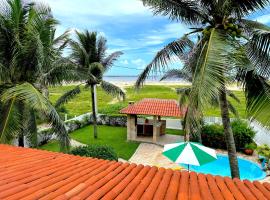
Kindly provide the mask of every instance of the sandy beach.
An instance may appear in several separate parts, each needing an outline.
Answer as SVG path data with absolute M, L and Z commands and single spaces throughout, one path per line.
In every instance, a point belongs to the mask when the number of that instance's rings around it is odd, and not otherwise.
M 191 86 L 191 83 L 190 83 L 183 81 L 179 80 L 166 81 L 148 80 L 143 84 L 146 85 L 152 85 L 169 86 Z M 131 87 L 135 85 L 136 81 L 137 80 L 125 80 L 125 78 L 121 79 L 121 77 L 120 76 L 117 80 L 115 79 L 109 80 L 111 79 L 107 80 L 106 79 L 105 77 L 106 82 L 107 81 L 122 88 Z M 237 91 L 242 90 L 241 86 L 240 88 L 236 83 L 228 86 L 227 87 L 228 90 Z M 74 85 L 83 84 L 78 82 L 74 82 L 72 83 L 66 83 L 63 85 Z

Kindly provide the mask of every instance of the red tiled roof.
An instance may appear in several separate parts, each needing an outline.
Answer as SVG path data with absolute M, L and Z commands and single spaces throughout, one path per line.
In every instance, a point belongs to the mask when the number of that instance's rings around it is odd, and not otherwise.
M 176 100 L 158 99 L 144 99 L 134 104 L 128 106 L 128 107 L 121 110 L 120 113 L 125 114 L 147 115 L 161 116 L 174 117 L 180 117 L 184 115 L 180 112 L 180 108 L 178 103 Z
M 168 200 L 174 200 L 178 199 L 185 200 L 210 200 L 215 199 L 219 200 L 246 199 L 250 200 L 255 199 L 265 200 L 270 199 L 270 183 L 266 183 L 262 184 L 258 182 L 242 181 L 238 179 L 223 178 L 218 176 L 206 175 L 184 172 L 175 171 L 168 169 L 116 162 L 81 157 L 32 149 L 15 147 L 4 145 L 0 145 L 0 199 L 21 200 L 52 200 L 50 199 L 63 200 L 69 199 L 76 200 L 80 200 L 84 199 L 95 200 L 101 199 L 106 200 L 128 200 L 142 199 L 149 200 L 153 199 Z

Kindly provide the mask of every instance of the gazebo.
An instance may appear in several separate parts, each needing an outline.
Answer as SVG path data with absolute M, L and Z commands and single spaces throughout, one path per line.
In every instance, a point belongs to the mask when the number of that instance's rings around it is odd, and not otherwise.
M 133 141 L 148 141 L 153 143 L 157 143 L 158 139 L 166 134 L 166 120 L 161 120 L 161 117 L 170 117 L 181 118 L 185 114 L 180 111 L 180 106 L 176 100 L 160 99 L 144 99 L 136 103 L 130 102 L 128 107 L 125 108 L 120 111 L 121 114 L 127 114 L 127 139 Z M 140 116 L 144 115 L 147 116 L 153 116 L 153 119 L 143 118 L 138 118 L 138 114 Z M 152 137 L 152 141 L 148 139 Z

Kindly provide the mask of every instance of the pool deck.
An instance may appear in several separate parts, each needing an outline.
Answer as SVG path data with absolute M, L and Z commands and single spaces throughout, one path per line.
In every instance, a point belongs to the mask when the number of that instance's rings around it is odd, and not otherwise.
M 151 144 L 147 143 L 141 143 L 134 154 L 133 155 L 129 160 L 128 162 L 133 163 L 146 165 L 153 166 L 168 168 L 179 170 L 181 169 L 181 167 L 173 162 L 172 162 L 164 156 L 162 155 L 163 147 L 160 145 Z M 238 153 L 238 156 L 252 161 L 257 162 L 257 156 L 255 155 L 251 156 L 248 156 L 244 154 Z M 217 150 L 218 155 L 219 154 L 227 154 L 227 152 L 223 150 Z M 267 177 L 260 182 L 270 182 L 270 177 Z

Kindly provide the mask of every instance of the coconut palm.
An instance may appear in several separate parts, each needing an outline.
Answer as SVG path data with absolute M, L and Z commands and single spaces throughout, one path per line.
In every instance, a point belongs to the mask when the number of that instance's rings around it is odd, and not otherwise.
M 0 89 L 0 113 L 0 143 L 11 143 L 14 138 L 18 138 L 18 142 L 19 146 L 24 146 L 24 137 L 27 137 L 33 146 L 37 146 L 37 127 L 36 118 L 39 117 L 50 123 L 54 132 L 60 141 L 60 146 L 62 151 L 68 151 L 69 145 L 69 138 L 64 123 L 60 118 L 58 114 L 47 98 L 41 92 L 43 87 L 47 87 L 49 83 L 54 84 L 64 77 L 64 72 L 60 75 L 55 72 L 60 68 L 57 63 L 60 63 L 61 58 L 60 53 L 65 43 L 63 40 L 67 36 L 61 36 L 54 40 L 55 27 L 58 23 L 53 17 L 49 8 L 42 4 L 38 4 L 29 2 L 25 3 L 20 0 L 1 1 L 0 18 Z M 48 72 L 52 72 L 56 76 L 49 76 Z M 63 64 L 62 69 L 69 65 Z
M 97 116 L 95 96 L 95 87 L 98 85 L 107 93 L 116 97 L 124 99 L 125 95 L 124 91 L 120 88 L 113 84 L 105 81 L 103 79 L 104 74 L 111 68 L 114 63 L 122 54 L 122 52 L 118 51 L 106 56 L 106 51 L 107 49 L 106 44 L 107 42 L 105 38 L 101 36 L 98 37 L 96 32 L 91 32 L 87 31 L 83 32 L 76 32 L 77 40 L 70 41 L 70 44 L 72 52 L 70 57 L 75 66 L 80 77 L 80 81 L 84 82 L 86 87 L 90 88 L 91 96 L 92 108 L 93 120 L 94 134 L 94 138 L 97 138 Z M 56 103 L 56 107 L 58 107 L 64 103 L 65 103 L 75 96 L 80 92 L 80 86 L 76 86 L 73 90 L 69 91 L 62 96 Z
M 229 108 L 226 90 L 226 85 L 235 80 L 231 80 L 232 73 L 242 85 L 246 94 L 248 117 L 259 120 L 266 125 L 269 125 L 269 112 L 263 112 L 264 109 L 269 110 L 270 101 L 269 84 L 266 80 L 269 79 L 269 60 L 270 34 L 269 27 L 260 23 L 246 19 L 247 15 L 259 9 L 263 9 L 269 4 L 269 0 L 256 0 L 252 1 L 240 0 L 206 0 L 142 0 L 145 6 L 150 7 L 155 14 L 160 14 L 168 17 L 173 20 L 179 21 L 191 26 L 192 31 L 186 35 L 195 34 L 199 36 L 196 42 L 196 46 L 188 58 L 188 64 L 195 65 L 192 80 L 192 85 L 189 97 L 189 107 L 186 117 L 186 123 L 196 125 L 198 120 L 192 116 L 195 110 L 202 110 L 210 104 L 213 96 L 219 95 L 221 114 L 228 151 L 229 158 L 232 177 L 239 177 L 239 172 L 235 144 L 230 122 L 229 113 Z M 140 87 L 148 75 L 150 71 L 165 67 L 172 61 L 186 51 L 190 43 L 185 36 L 169 44 L 163 49 L 159 51 L 151 63 L 147 66 L 138 79 L 136 86 Z
M 185 114 L 183 125 L 184 130 L 194 138 L 198 139 L 200 143 L 202 143 L 201 136 L 201 130 L 203 123 L 203 113 L 197 109 L 193 114 L 192 117 L 196 116 L 198 121 L 202 122 L 200 126 L 192 126 L 192 124 L 188 125 L 185 121 L 187 112 L 184 110 L 188 109 L 189 99 L 191 88 L 190 86 L 186 86 L 188 87 L 177 88 L 176 91 L 179 96 L 180 96 L 179 101 L 180 109 L 182 109 Z M 192 72 L 194 72 L 194 69 L 189 69 L 187 72 L 186 68 L 187 70 L 190 67 L 195 67 L 194 65 L 191 65 L 187 66 L 182 69 L 171 69 L 165 72 L 163 76 L 160 81 L 166 80 L 169 79 L 174 79 L 183 80 L 189 83 L 192 83 Z M 195 46 L 193 44 L 192 47 L 189 51 L 187 51 L 182 54 L 181 54 L 180 58 L 183 63 L 187 62 L 191 53 L 191 52 Z M 212 96 L 211 103 L 211 107 L 219 107 L 219 96 L 217 93 L 216 96 Z M 230 101 L 228 99 L 228 104 L 230 112 L 235 115 L 233 116 L 239 117 L 238 113 L 236 109 Z M 226 90 L 226 94 L 236 101 L 236 102 L 240 103 L 240 101 L 234 93 L 228 90 Z M 186 140 L 190 140 L 189 135 L 185 135 Z M 186 130 L 189 128 L 191 130 Z

